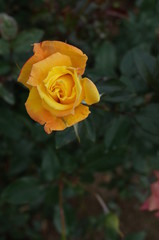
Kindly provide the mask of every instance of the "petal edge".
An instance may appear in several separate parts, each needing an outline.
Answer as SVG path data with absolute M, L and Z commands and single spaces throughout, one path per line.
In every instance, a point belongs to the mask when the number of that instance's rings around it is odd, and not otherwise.
M 100 98 L 100 96 L 98 91 L 95 85 L 91 80 L 87 78 L 84 78 L 82 79 L 83 83 L 84 95 L 85 97 L 84 98 L 85 102 L 89 105 L 95 104 L 95 103 L 99 102 Z

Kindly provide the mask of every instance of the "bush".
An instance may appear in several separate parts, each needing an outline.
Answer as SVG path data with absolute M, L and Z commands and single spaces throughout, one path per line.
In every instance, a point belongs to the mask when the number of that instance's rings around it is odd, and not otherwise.
M 1 10 L 0 19 L 0 93 L 1 101 L 0 108 L 1 112 L 0 121 L 0 168 L 1 172 L 0 181 L 0 233 L 1 239 L 30 239 L 35 240 L 46 239 L 97 240 L 114 240 L 118 239 L 133 240 L 143 240 L 147 237 L 158 240 L 158 235 L 155 231 L 159 225 L 152 215 L 140 212 L 140 206 L 149 194 L 150 183 L 153 179 L 153 171 L 159 169 L 159 154 L 158 150 L 159 134 L 159 49 L 158 45 L 159 31 L 159 4 L 156 0 L 134 1 L 71 1 L 41 1 L 7 1 L 1 0 L 0 5 Z M 58 40 L 65 41 L 82 49 L 89 57 L 85 75 L 94 81 L 101 95 L 101 101 L 95 105 L 91 106 L 91 114 L 87 119 L 79 123 L 75 132 L 73 126 L 61 132 L 54 132 L 48 136 L 44 131 L 43 127 L 30 119 L 26 112 L 24 104 L 27 98 L 28 90 L 18 83 L 17 80 L 21 67 L 32 54 L 32 44 L 44 40 Z M 151 221 L 150 228 L 145 229 L 144 221 Z M 131 214 L 133 221 L 130 223 L 128 218 Z M 125 210 L 130 201 L 129 207 L 125 214 Z M 78 134 L 80 139 L 80 143 L 77 138 Z

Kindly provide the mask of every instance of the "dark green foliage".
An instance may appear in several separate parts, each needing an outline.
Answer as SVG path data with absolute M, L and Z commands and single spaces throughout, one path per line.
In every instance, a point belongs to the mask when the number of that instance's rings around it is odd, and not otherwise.
M 149 239 L 158 240 L 158 235 L 154 238 L 152 233 L 143 228 L 139 229 L 137 224 L 127 230 L 127 225 L 119 222 L 122 214 L 121 202 L 136 198 L 136 202 L 127 214 L 133 215 L 133 208 L 139 211 L 141 202 L 147 197 L 150 185 L 149 177 L 153 170 L 159 169 L 159 154 L 158 150 L 159 136 L 159 35 L 159 2 L 154 0 L 119 1 L 62 1 L 0 0 L 0 7 L 0 72 L 0 173 L 0 239 L 22 240 L 61 239 L 62 232 L 61 215 L 62 206 L 64 211 L 66 228 L 66 236 L 68 240 L 142 240 Z M 101 95 L 101 101 L 97 104 L 90 107 L 91 114 L 86 120 L 73 127 L 60 132 L 53 132 L 50 136 L 45 133 L 43 127 L 30 119 L 26 112 L 24 104 L 28 95 L 28 90 L 16 81 L 21 67 L 32 54 L 32 44 L 43 40 L 58 40 L 65 41 L 82 49 L 89 57 L 85 75 L 89 77 L 97 86 Z
M 138 232 L 140 233 L 131 234 L 126 237 L 125 240 L 144 240 L 146 236 L 145 237 L 145 232 Z

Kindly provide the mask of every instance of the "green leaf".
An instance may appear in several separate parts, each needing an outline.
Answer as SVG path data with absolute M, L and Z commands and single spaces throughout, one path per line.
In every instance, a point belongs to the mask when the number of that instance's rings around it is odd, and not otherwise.
M 137 92 L 142 92 L 147 91 L 148 85 L 147 79 L 145 82 L 145 80 L 139 71 L 139 67 L 137 64 L 137 56 L 138 52 L 140 52 L 144 54 L 147 54 L 139 47 L 137 47 L 132 49 L 127 52 L 126 53 L 122 59 L 120 66 L 120 68 L 122 75 L 120 78 L 120 80 L 123 84 L 124 83 L 128 90 L 134 93 Z M 141 60 L 140 63 L 141 65 Z
M 21 121 L 20 122 L 17 115 L 13 110 L 12 112 L 9 108 L 5 108 L 5 109 L 1 107 L 0 110 L 1 111 L 3 112 L 2 116 L 0 118 L 0 131 L 2 135 L 10 139 L 17 140 L 19 139 L 22 133 L 22 129 L 23 125 Z
M 108 42 L 104 42 L 97 50 L 96 53 L 95 66 L 95 70 L 99 72 L 99 74 L 106 76 L 113 76 L 115 75 L 116 57 L 116 52 L 114 47 L 112 43 Z
M 111 146 L 111 148 L 115 148 L 119 146 L 117 145 L 124 145 L 127 140 L 129 136 L 130 122 L 129 118 L 128 118 L 124 116 L 119 116 L 121 117 L 116 118 L 113 120 L 112 120 L 107 129 L 106 132 L 104 141 L 106 149 L 108 150 Z
M 125 239 L 123 240 L 145 240 L 146 238 L 146 233 L 144 232 L 137 232 L 139 233 L 134 233 L 127 235 Z
M 47 188 L 46 188 L 45 203 L 45 207 L 47 208 L 49 207 L 48 211 L 49 209 L 49 212 L 51 208 L 51 210 L 55 207 L 53 206 L 59 203 L 59 195 L 57 194 L 59 190 L 59 186 L 57 184 L 53 185 L 54 184 L 49 184 Z
M 73 174 L 76 170 L 78 166 L 78 162 L 75 160 L 75 156 L 73 156 L 66 151 L 62 150 L 64 151 L 59 150 L 59 154 L 61 162 L 61 172 L 63 172 L 67 174 Z
M 3 39 L 0 39 L 0 55 L 1 55 L 5 56 L 9 54 L 9 50 L 10 46 L 8 42 Z
M 141 0 L 136 2 L 137 7 L 141 7 L 139 8 L 143 11 L 147 11 L 145 12 L 149 11 L 153 11 L 154 9 L 155 7 L 156 9 L 156 1 L 154 0 L 149 1 L 151 0 Z
M 148 165 L 147 159 L 142 158 L 138 152 L 133 160 L 133 166 L 136 171 L 142 174 L 142 173 L 145 174 L 149 172 L 150 168 L 150 162 Z
M 127 76 L 123 75 L 124 76 L 121 76 L 120 80 L 125 86 L 128 91 L 133 93 L 137 92 L 135 90 L 134 82 L 131 80 L 132 79 Z
M 109 80 L 102 80 L 98 81 L 96 85 L 99 91 L 99 92 L 103 94 L 103 93 L 108 95 L 109 93 L 109 95 L 114 93 L 117 92 L 122 91 L 125 87 L 125 83 L 124 85 L 121 81 L 112 79 L 107 79 Z
M 114 146 L 114 149 L 112 149 L 106 150 L 104 153 L 103 149 L 105 149 L 103 142 L 98 144 L 96 144 L 93 148 L 88 150 L 85 155 L 86 161 L 85 165 L 84 166 L 87 171 L 91 171 L 91 173 L 99 171 L 99 172 L 103 172 L 109 169 L 113 169 L 118 166 L 122 164 L 124 160 L 125 154 L 125 150 L 126 152 L 125 146 L 116 148 L 116 146 Z
M 9 175 L 11 175 L 12 176 L 22 172 L 28 167 L 32 160 L 31 154 L 33 150 L 34 145 L 33 144 L 31 141 L 24 138 L 25 139 L 21 139 L 21 141 L 19 141 L 18 145 L 14 143 L 12 147 L 12 156 L 10 160 Z M 23 151 L 20 150 L 23 149 Z
M 134 61 L 137 69 L 140 75 L 144 81 L 151 83 L 153 80 L 154 82 L 154 74 L 157 68 L 156 65 L 156 59 L 148 53 L 147 53 L 140 49 L 134 49 L 133 52 Z
M 61 233 L 62 231 L 61 221 L 60 214 L 60 210 L 59 206 L 57 206 L 54 208 L 54 212 L 53 221 L 55 226 L 58 232 Z M 68 229 L 67 230 L 68 232 Z
M 135 76 L 135 75 L 137 71 L 137 70 L 134 60 L 133 54 L 133 50 L 129 50 L 124 56 L 121 61 L 120 68 L 122 74 L 129 77 L 134 76 Z
M 26 53 L 30 52 L 31 49 L 33 44 L 40 41 L 43 36 L 44 33 L 43 30 L 39 29 L 31 29 L 33 30 L 24 31 L 19 34 L 13 43 L 13 47 L 15 55 L 16 54 L 22 53 Z
M 56 178 L 59 173 L 60 164 L 59 160 L 56 155 L 54 151 L 50 148 L 50 147 L 46 149 L 43 156 L 42 164 L 41 168 L 42 176 L 43 176 L 45 180 L 50 181 L 51 181 Z
M 116 92 L 112 94 L 109 96 L 105 95 L 102 97 L 104 101 L 105 100 L 106 102 L 115 103 L 124 103 L 129 101 L 133 99 L 136 95 L 132 93 L 130 93 L 126 91 L 118 91 L 120 92 Z
M 7 40 L 10 40 L 15 38 L 17 34 L 18 30 L 18 26 L 16 20 L 12 17 L 4 13 L 1 13 L 0 16 L 0 31 L 3 38 Z
M 14 95 L 5 88 L 4 85 L 0 84 L 0 97 L 8 103 L 8 104 L 12 105 L 16 102 L 15 101 Z
M 108 128 L 107 132 L 106 130 L 105 140 L 105 144 L 106 148 L 109 148 L 111 145 L 115 137 L 117 132 L 120 128 L 120 126 L 122 121 L 121 117 L 120 119 L 113 119 L 115 120 L 111 122 L 109 127 Z
M 12 204 L 22 204 L 31 203 L 35 201 L 40 198 L 42 194 L 42 190 L 36 179 L 35 179 L 31 177 L 25 177 L 27 178 L 22 178 L 17 180 L 12 183 L 3 191 L 1 196 L 1 200 Z
M 123 75 L 128 77 L 128 80 L 132 82 L 131 84 L 135 86 L 136 85 L 137 87 L 138 80 L 140 84 L 140 88 L 141 88 L 142 84 L 150 84 L 155 87 L 157 86 L 158 88 L 159 84 L 157 82 L 156 77 L 157 79 L 156 75 L 158 74 L 157 67 L 157 60 L 148 52 L 144 50 L 139 46 L 128 51 L 124 56 L 121 62 L 120 69 Z M 136 78 L 138 77 L 137 76 L 141 78 L 141 80 Z M 143 91 L 143 86 L 142 89 Z M 141 81 L 142 79 L 142 83 Z
M 9 73 L 10 71 L 10 66 L 8 62 L 6 61 L 2 61 L 4 62 L 0 62 L 0 75 L 4 75 Z
M 149 105 L 142 109 L 141 110 L 136 116 L 136 120 L 139 125 L 142 129 L 143 130 L 155 136 L 159 136 L 159 120 L 158 122 L 159 116 L 159 105 L 157 104 L 149 104 Z
M 64 211 L 66 227 L 66 235 L 71 235 L 71 233 L 73 230 L 76 224 L 76 219 L 75 215 L 74 210 L 71 206 L 67 204 L 67 206 L 65 203 L 64 207 Z M 56 228 L 59 233 L 63 232 L 62 231 L 61 222 L 60 212 L 62 210 L 58 207 L 60 206 L 55 206 L 54 210 L 53 221 Z
M 90 120 L 86 119 L 84 122 L 84 124 L 86 128 L 87 135 L 88 139 L 89 139 L 93 142 L 95 142 L 96 138 L 95 126 L 93 124 Z
M 56 145 L 57 150 L 58 149 L 68 144 L 76 139 L 76 136 L 73 128 L 71 127 L 72 128 L 67 128 L 63 131 L 59 132 L 56 133 L 55 141 Z

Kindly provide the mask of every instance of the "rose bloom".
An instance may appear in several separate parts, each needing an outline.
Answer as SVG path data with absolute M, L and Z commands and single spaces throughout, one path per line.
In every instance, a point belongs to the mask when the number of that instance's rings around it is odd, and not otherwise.
M 45 130 L 48 134 L 55 130 L 63 130 L 87 118 L 90 112 L 89 107 L 84 104 L 90 105 L 96 103 L 100 100 L 100 97 L 97 89 L 93 82 L 87 78 L 82 78 L 86 65 L 87 57 L 80 49 L 65 43 L 58 41 L 46 41 L 34 44 L 34 54 L 24 65 L 19 76 L 18 81 L 24 84 L 30 91 L 28 98 L 25 104 L 28 113 L 32 119 L 43 125 Z
M 141 210 L 156 211 L 155 216 L 158 217 L 159 217 L 159 171 L 154 171 L 154 175 L 156 176 L 157 180 L 157 181 L 151 184 L 151 194 L 147 200 L 145 201 L 141 207 Z

